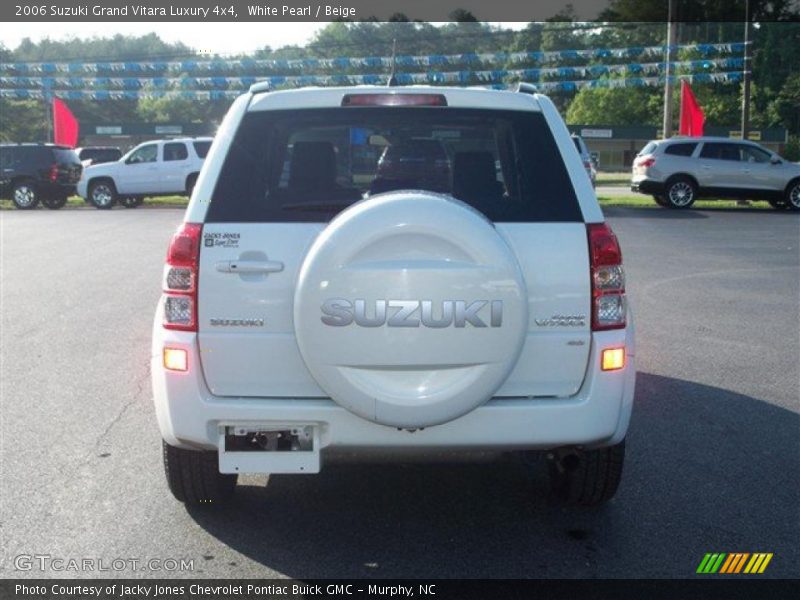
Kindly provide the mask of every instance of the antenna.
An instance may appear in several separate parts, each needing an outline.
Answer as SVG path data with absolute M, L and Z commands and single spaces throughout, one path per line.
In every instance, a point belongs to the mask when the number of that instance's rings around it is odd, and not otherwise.
M 395 74 L 396 66 L 396 38 L 393 38 L 392 48 L 391 63 L 391 70 L 389 78 L 387 82 L 387 87 L 396 87 L 398 84 L 397 79 Z

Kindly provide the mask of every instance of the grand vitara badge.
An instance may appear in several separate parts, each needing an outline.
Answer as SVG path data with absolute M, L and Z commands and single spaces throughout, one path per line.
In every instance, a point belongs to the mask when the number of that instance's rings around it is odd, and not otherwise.
M 331 298 L 323 302 L 321 309 L 323 315 L 320 320 L 326 325 L 339 327 L 353 324 L 363 327 L 414 327 L 445 328 L 451 326 L 462 329 L 468 324 L 474 327 L 501 327 L 503 316 L 503 300 L 477 300 L 472 302 L 447 300 L 439 302 L 424 300 L 376 300 L 370 303 L 363 299 L 349 300 L 341 298 Z

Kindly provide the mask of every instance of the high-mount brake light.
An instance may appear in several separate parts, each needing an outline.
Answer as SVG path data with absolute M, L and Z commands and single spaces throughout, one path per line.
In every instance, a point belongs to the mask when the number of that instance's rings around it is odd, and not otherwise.
M 588 241 L 589 245 L 592 297 L 592 328 L 594 331 L 624 328 L 626 324 L 626 309 L 625 280 L 621 250 L 616 236 L 606 223 L 587 224 Z
M 173 236 L 168 249 L 163 279 L 163 292 L 164 317 L 163 326 L 167 329 L 190 331 L 197 331 L 197 278 L 199 267 L 199 256 L 202 225 L 193 223 L 183 223 Z
M 446 97 L 442 94 L 424 94 L 402 93 L 364 93 L 362 94 L 348 94 L 343 97 L 341 105 L 344 107 L 349 106 L 447 106 Z

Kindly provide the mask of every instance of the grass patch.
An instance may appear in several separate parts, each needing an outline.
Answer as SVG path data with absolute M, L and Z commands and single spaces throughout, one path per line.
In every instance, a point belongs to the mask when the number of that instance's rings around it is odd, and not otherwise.
M 601 206 L 618 207 L 643 208 L 660 208 L 650 196 L 638 195 L 640 196 L 599 196 L 598 199 Z M 739 204 L 734 200 L 725 200 L 706 199 L 702 200 L 698 200 L 692 205 L 692 209 L 764 209 L 775 210 L 765 201 L 750 201 L 746 204 Z
M 631 174 L 624 172 L 598 172 L 596 175 L 596 185 L 608 186 L 621 185 L 630 186 Z

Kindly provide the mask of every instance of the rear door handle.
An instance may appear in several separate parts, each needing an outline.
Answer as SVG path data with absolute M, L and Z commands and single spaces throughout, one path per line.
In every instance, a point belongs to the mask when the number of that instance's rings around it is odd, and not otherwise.
M 266 273 L 279 272 L 284 269 L 284 263 L 277 261 L 260 261 L 235 260 L 231 261 L 220 261 L 216 263 L 216 270 L 220 272 L 229 273 Z

